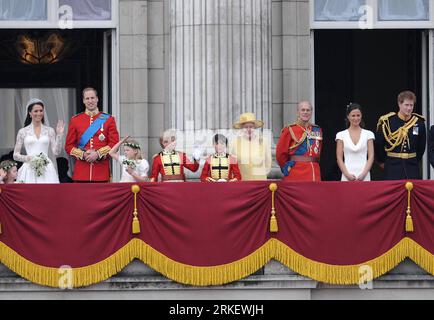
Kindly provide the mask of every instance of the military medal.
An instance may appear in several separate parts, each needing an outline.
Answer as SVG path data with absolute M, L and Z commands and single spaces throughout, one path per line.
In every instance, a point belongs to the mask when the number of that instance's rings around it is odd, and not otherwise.
M 413 127 L 413 135 L 418 135 L 418 126 L 416 125 L 414 126 Z
M 100 141 L 102 141 L 106 138 L 105 137 L 103 133 L 104 129 L 102 124 L 101 126 L 101 130 L 100 128 L 101 132 L 101 133 L 98 138 L 99 138 Z

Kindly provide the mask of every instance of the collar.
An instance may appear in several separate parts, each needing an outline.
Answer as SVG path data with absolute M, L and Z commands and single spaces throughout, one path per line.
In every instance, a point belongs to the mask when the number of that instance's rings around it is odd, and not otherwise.
M 408 121 L 411 119 L 412 115 L 411 114 L 408 118 L 404 115 L 399 112 L 397 113 L 399 118 L 402 120 L 407 122 Z
M 97 116 L 95 115 L 99 114 L 100 111 L 97 109 L 93 112 L 90 111 L 86 109 L 85 111 L 85 115 L 86 113 L 87 115 L 92 117 L 93 116 Z
M 299 119 L 297 119 L 296 124 L 304 128 L 307 128 L 311 126 L 311 123 L 309 122 L 304 122 Z
M 227 157 L 227 154 L 225 153 L 214 153 L 214 157 L 219 158 L 223 158 Z
M 172 155 L 176 154 L 176 151 L 175 150 L 169 151 L 168 151 L 164 149 L 162 150 L 162 154 L 167 155 Z

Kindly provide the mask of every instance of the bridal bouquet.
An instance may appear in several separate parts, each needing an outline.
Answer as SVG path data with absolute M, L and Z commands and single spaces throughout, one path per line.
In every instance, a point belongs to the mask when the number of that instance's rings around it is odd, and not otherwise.
M 134 160 L 124 159 L 122 162 L 122 164 L 127 166 L 128 167 L 132 169 L 135 169 L 136 167 L 136 162 Z
M 30 166 L 35 172 L 38 177 L 40 177 L 43 175 L 44 175 L 46 168 L 49 163 L 49 160 L 45 154 L 41 152 L 39 155 L 33 157 L 31 161 L 30 159 Z

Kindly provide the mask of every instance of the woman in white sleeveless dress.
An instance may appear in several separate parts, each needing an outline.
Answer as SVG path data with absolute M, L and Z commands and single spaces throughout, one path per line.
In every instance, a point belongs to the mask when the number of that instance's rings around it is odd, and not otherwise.
M 362 119 L 361 105 L 352 102 L 347 108 L 347 113 L 346 111 L 348 129 L 337 133 L 336 138 L 337 145 L 336 150 L 337 163 L 342 173 L 341 181 L 370 181 L 370 172 L 374 159 L 374 142 L 375 137 L 372 131 L 366 130 L 361 127 Z
M 59 183 L 58 174 L 52 162 L 48 157 L 48 153 L 50 145 L 53 153 L 56 156 L 60 154 L 62 149 L 62 139 L 64 131 L 64 121 L 59 121 L 55 132 L 53 128 L 44 125 L 44 103 L 38 99 L 31 99 L 27 105 L 27 117 L 23 128 L 18 131 L 16 144 L 14 150 L 14 159 L 24 163 L 18 172 L 17 181 L 25 183 Z M 30 160 L 42 153 L 48 158 L 48 163 L 43 174 L 40 177 L 31 166 Z M 20 154 L 23 144 L 27 155 Z

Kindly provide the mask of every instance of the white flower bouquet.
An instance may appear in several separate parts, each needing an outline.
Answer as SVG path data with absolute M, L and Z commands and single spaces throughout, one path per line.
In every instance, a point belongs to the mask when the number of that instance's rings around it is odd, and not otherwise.
M 30 166 L 39 178 L 40 177 L 45 173 L 47 165 L 49 164 L 49 160 L 45 154 L 41 152 L 39 155 L 33 157 L 31 161 L 30 159 Z
M 124 159 L 122 162 L 122 164 L 127 166 L 128 167 L 132 169 L 135 169 L 136 167 L 136 162 L 134 160 Z

